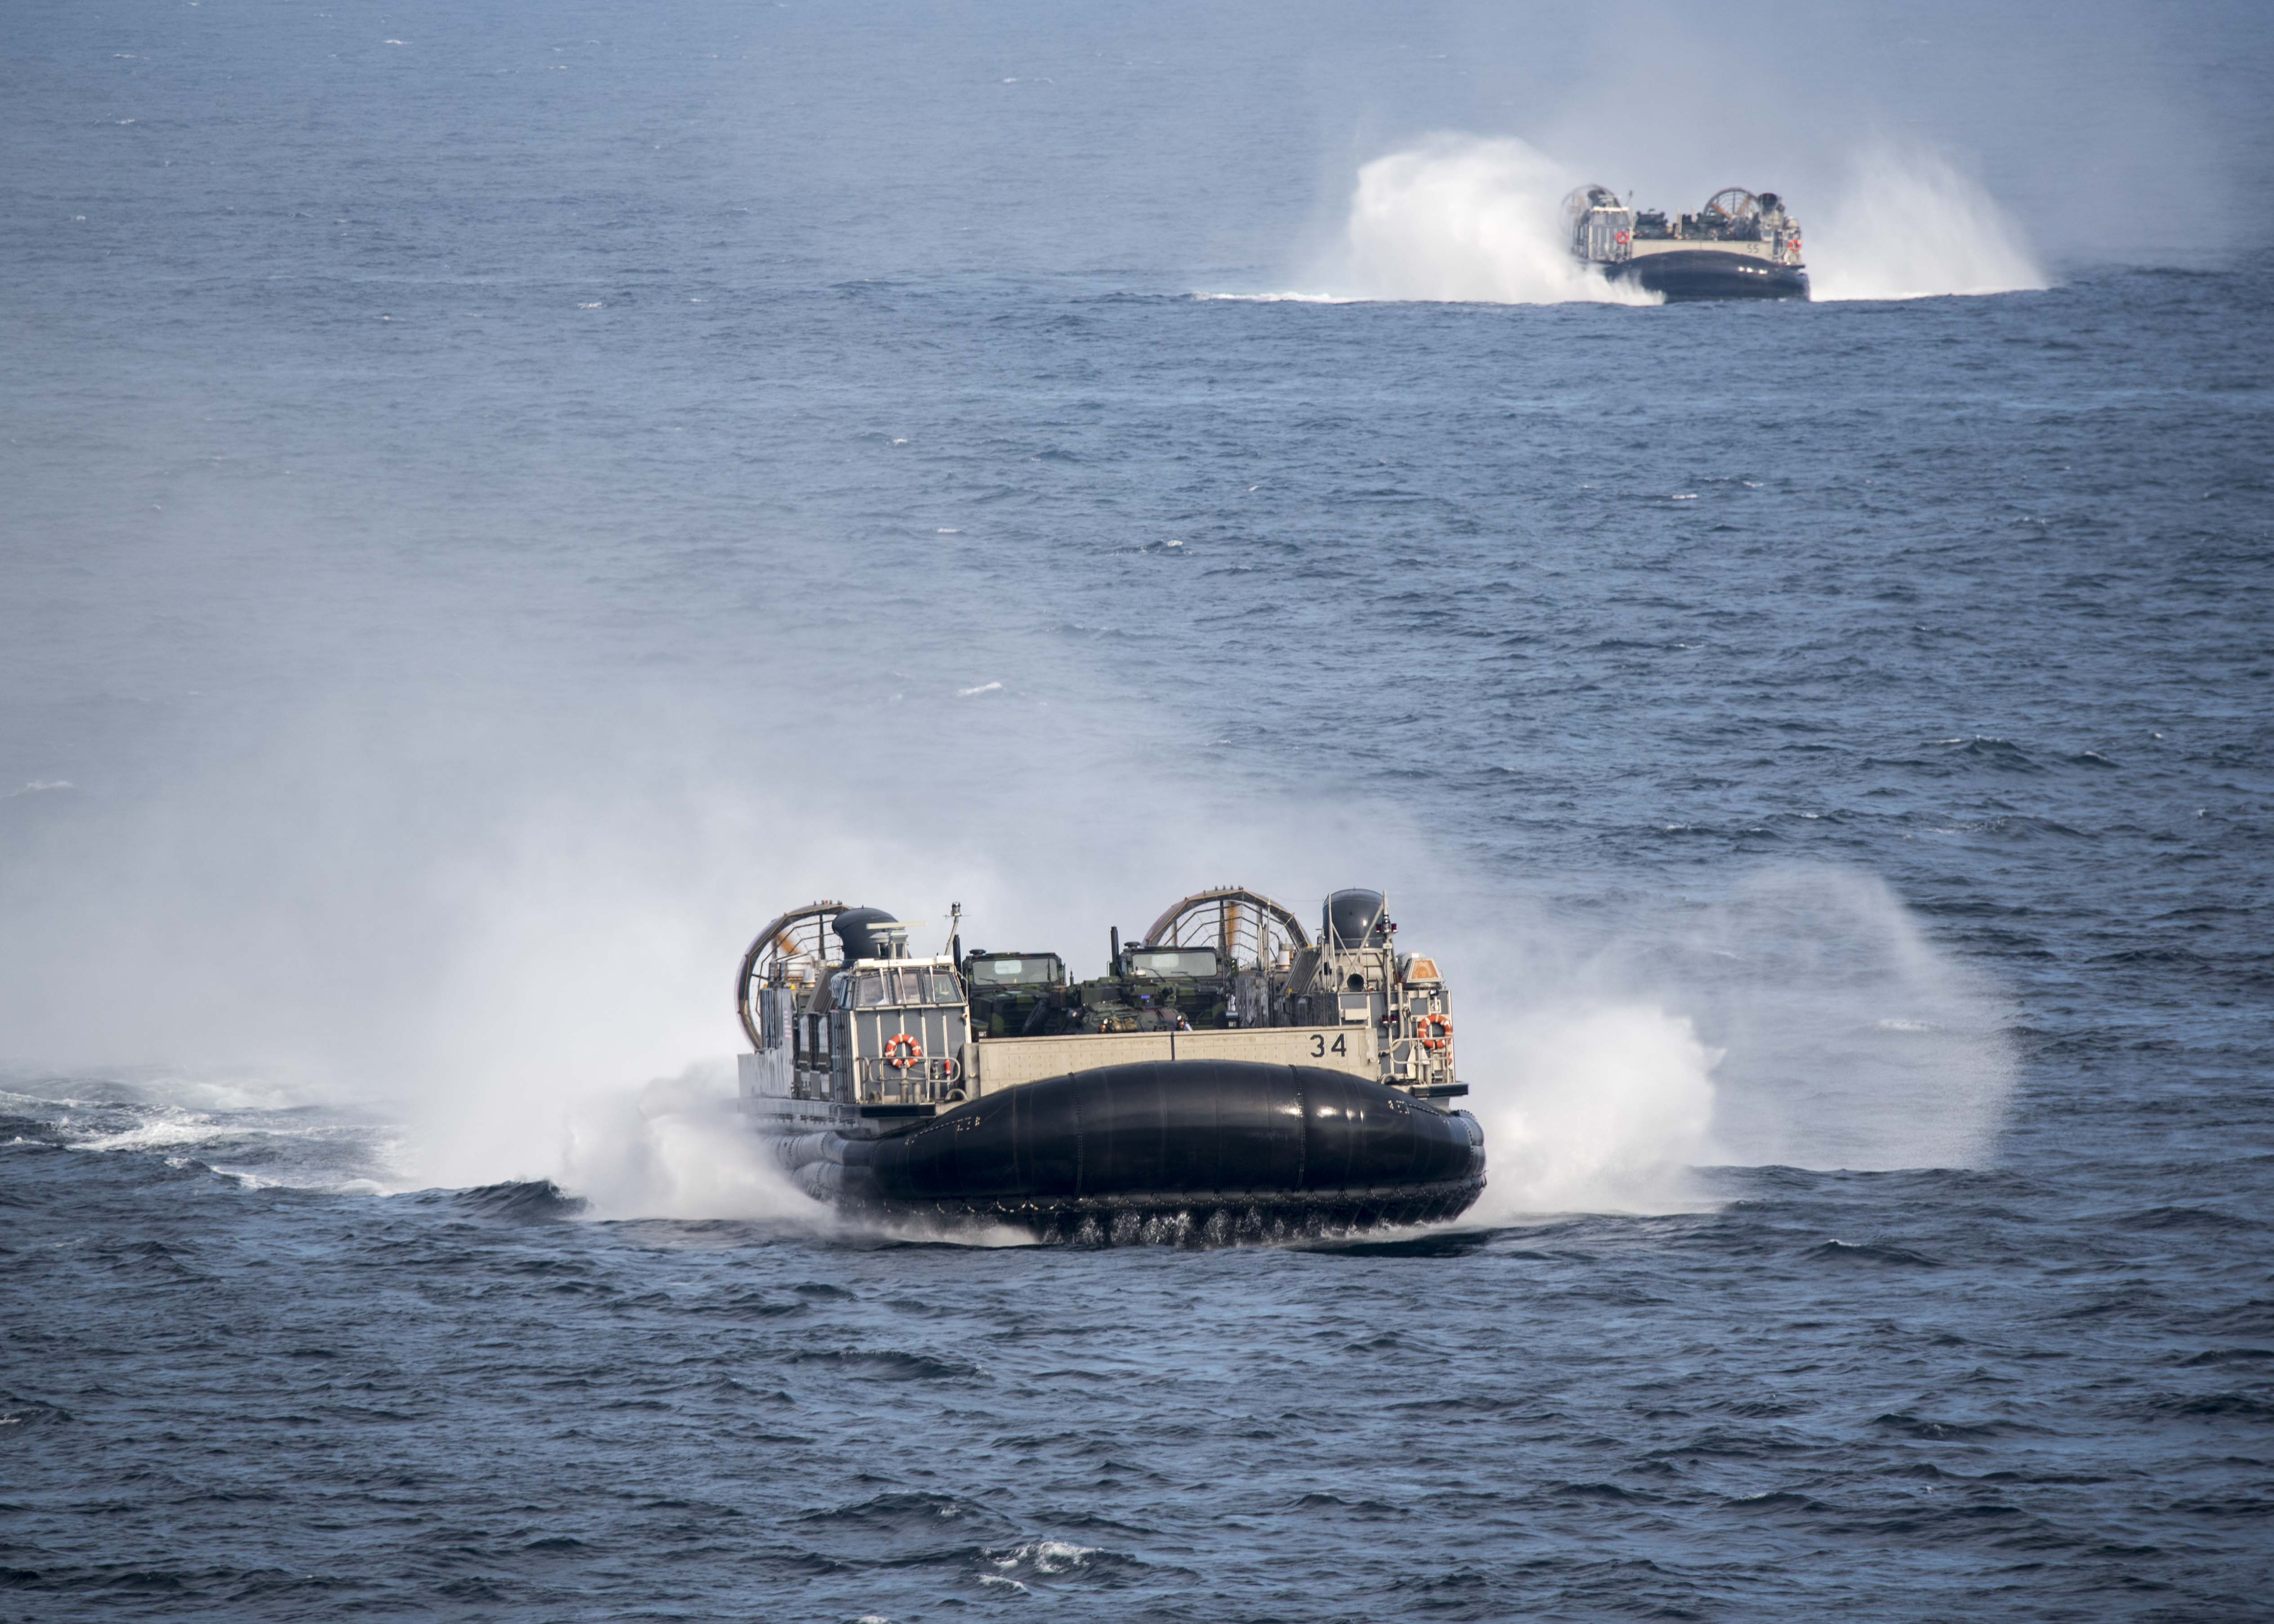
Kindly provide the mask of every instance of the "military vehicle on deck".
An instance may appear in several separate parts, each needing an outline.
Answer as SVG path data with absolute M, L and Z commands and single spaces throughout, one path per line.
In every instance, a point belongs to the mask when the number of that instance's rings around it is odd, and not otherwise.
M 1077 984 L 1072 993 L 1078 1012 L 1067 1029 L 1100 1034 L 1226 1028 L 1237 1024 L 1233 972 L 1214 946 L 1156 946 L 1140 944 L 1123 948 L 1118 929 L 1112 932 L 1106 975 Z
M 968 1002 L 971 1032 L 981 1038 L 1025 1037 L 1056 1034 L 1072 1029 L 1077 1004 L 1070 1003 L 1067 973 L 1064 961 L 1055 953 L 974 951 L 960 959 Z

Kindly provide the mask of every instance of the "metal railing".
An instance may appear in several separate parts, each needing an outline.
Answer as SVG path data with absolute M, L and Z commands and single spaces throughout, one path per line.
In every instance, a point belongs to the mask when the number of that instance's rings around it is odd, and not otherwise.
M 854 1060 L 856 1102 L 862 1104 L 939 1104 L 963 1092 L 961 1063 L 953 1056 L 925 1057 L 900 1064 L 891 1059 L 857 1056 Z
M 1142 944 L 1152 947 L 1216 947 L 1229 970 L 1235 964 L 1269 966 L 1282 949 L 1308 946 L 1307 935 L 1292 913 L 1270 898 L 1240 887 L 1226 887 L 1193 894 L 1180 900 L 1155 921 Z

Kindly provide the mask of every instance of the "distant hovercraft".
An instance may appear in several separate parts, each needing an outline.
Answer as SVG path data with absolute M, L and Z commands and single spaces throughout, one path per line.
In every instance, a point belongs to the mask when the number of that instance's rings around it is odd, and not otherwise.
M 1674 302 L 1721 299 L 1809 299 L 1810 283 L 1802 256 L 1801 227 L 1785 210 L 1779 194 L 1728 188 L 1714 194 L 1698 212 L 1672 217 L 1655 210 L 1637 211 L 1607 187 L 1591 184 L 1570 192 L 1563 203 L 1570 252 L 1615 282 L 1637 286 Z
M 1473 1116 L 1440 1102 L 1468 1093 L 1455 1079 L 1449 996 L 1432 958 L 1397 951 L 1382 893 L 1350 889 L 1327 899 L 1318 941 L 1280 904 L 1239 887 L 1184 898 L 1127 948 L 1113 931 L 1107 974 L 1076 984 L 1056 952 L 964 951 L 955 926 L 944 955 L 911 957 L 906 926 L 881 910 L 818 901 L 779 915 L 753 941 L 737 974 L 737 1011 L 752 1051 L 740 1056 L 739 1107 L 798 1184 L 812 1196 L 887 1217 L 1010 1224 L 1050 1240 L 1227 1242 L 1298 1237 L 1450 1219 L 1472 1205 L 1484 1187 L 1483 1134 Z

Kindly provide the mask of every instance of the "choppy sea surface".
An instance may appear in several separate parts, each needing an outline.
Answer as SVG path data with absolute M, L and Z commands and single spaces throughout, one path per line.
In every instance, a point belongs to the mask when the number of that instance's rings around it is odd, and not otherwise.
M 694 6 L 666 29 L 582 7 L 305 11 L 210 1 L 169 12 L 36 8 L 5 74 L 0 481 L 0 1619 L 2264 1618 L 2274 1565 L 2274 277 L 2255 259 L 2184 269 L 2067 264 L 2037 292 L 1794 307 L 1442 306 L 1226 297 L 1288 288 L 1307 146 L 1244 207 L 1219 139 L 1257 135 L 1299 84 L 1088 23 L 953 26 L 885 8 L 871 56 L 844 55 L 828 22 Z M 1310 909 L 1326 885 L 1388 882 L 1408 942 L 1444 947 L 1495 1188 L 1450 1228 L 1255 1247 L 1043 1247 L 840 1223 L 755 1174 L 706 1078 L 736 1040 L 721 992 L 748 929 L 824 890 L 933 918 L 953 883 L 992 928 L 1085 960 L 1183 891 L 1231 878 Z

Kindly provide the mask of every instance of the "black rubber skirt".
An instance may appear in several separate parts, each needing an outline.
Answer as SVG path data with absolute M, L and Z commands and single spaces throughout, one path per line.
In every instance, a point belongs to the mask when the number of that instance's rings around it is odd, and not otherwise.
M 1723 299 L 1809 299 L 1810 283 L 1804 269 L 1745 255 L 1696 249 L 1647 255 L 1604 267 L 1611 279 L 1634 283 L 1660 295 L 1669 303 Z
M 1223 1242 L 1336 1232 L 1447 1220 L 1472 1205 L 1485 1184 L 1481 1130 L 1467 1112 L 1447 1114 L 1372 1081 L 1323 1069 L 1227 1061 L 1183 1061 L 1120 1065 L 1049 1079 L 968 1102 L 907 1131 L 871 1140 L 816 1133 L 785 1147 L 785 1159 L 811 1192 L 886 1213 L 1007 1222 L 1063 1239 Z

